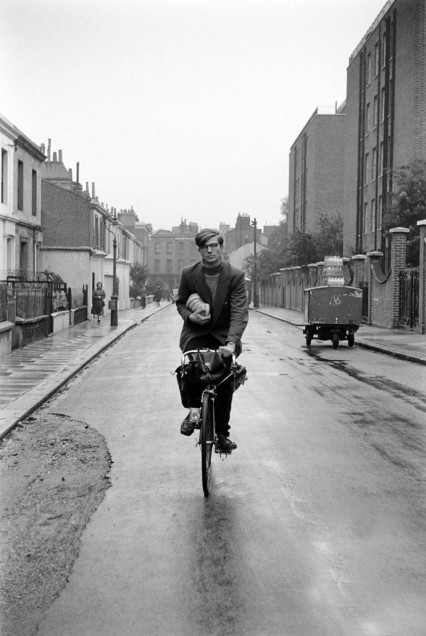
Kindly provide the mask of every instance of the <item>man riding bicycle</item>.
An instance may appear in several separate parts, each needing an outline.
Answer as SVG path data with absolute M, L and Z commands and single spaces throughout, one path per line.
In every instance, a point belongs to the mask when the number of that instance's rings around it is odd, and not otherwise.
M 201 255 L 201 261 L 183 269 L 176 301 L 177 309 L 184 322 L 180 338 L 180 347 L 183 352 L 203 348 L 218 349 L 224 356 L 239 355 L 242 349 L 241 338 L 248 321 L 248 300 L 244 273 L 223 260 L 223 238 L 217 230 L 208 228 L 200 231 L 195 237 L 195 242 Z M 215 416 L 219 450 L 229 452 L 238 447 L 229 438 L 229 424 L 234 386 L 232 377 L 218 386 L 215 404 Z M 187 396 L 190 410 L 181 427 L 181 434 L 191 435 L 199 418 L 202 388 L 194 383 L 190 388 Z

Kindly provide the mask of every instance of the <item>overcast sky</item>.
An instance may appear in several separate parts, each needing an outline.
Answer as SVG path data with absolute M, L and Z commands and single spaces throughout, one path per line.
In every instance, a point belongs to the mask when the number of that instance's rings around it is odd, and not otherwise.
M 263 225 L 280 221 L 280 202 L 288 193 L 288 159 L 290 147 L 317 106 L 333 108 L 345 100 L 347 60 L 385 4 L 385 0 L 0 0 L 0 67 L 1 85 L 0 112 L 38 145 L 52 139 L 52 151 L 62 150 L 65 167 L 74 169 L 80 163 L 80 182 L 94 184 L 100 201 L 119 209 L 133 206 L 141 221 L 151 222 L 155 229 L 177 226 L 182 218 L 206 226 L 218 226 L 220 221 L 234 225 L 238 213 L 246 213 Z

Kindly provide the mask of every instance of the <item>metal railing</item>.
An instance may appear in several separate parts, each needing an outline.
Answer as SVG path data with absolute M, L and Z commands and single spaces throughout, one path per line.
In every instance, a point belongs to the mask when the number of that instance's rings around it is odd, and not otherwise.
M 403 269 L 399 274 L 400 287 L 399 304 L 399 322 L 400 326 L 408 326 L 412 329 L 419 324 L 419 270 L 416 268 Z

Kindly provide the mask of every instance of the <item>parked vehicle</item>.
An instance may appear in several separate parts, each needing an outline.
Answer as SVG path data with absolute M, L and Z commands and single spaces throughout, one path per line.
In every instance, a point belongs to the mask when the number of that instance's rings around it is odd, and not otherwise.
M 338 347 L 340 341 L 347 340 L 349 348 L 354 345 L 355 334 L 362 322 L 362 289 L 339 285 L 328 285 L 304 289 L 304 313 L 305 327 L 303 332 L 306 336 L 306 345 L 310 346 L 312 339 L 317 338 L 321 340 L 331 340 L 334 348 Z

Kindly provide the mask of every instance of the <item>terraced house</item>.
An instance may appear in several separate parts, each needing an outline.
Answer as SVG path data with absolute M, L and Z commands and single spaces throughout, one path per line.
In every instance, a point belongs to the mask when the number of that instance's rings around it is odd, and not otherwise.
M 45 157 L 39 147 L 4 117 L 0 115 L 1 177 L 0 216 L 0 280 L 5 280 L 9 275 L 18 274 L 30 279 L 38 272 L 40 247 L 43 241 L 43 232 L 41 224 L 41 167 Z

